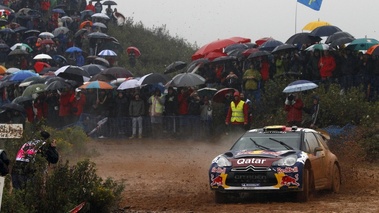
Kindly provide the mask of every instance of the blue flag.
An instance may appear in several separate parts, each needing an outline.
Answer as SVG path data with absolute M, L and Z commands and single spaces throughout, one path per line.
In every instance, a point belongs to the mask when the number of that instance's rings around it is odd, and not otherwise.
M 314 10 L 319 11 L 322 3 L 322 0 L 297 0 L 297 2 L 302 4 Z

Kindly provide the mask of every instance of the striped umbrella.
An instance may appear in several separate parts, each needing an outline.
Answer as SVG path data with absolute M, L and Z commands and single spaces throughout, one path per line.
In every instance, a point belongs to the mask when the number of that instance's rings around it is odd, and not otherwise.
M 99 56 L 104 56 L 102 57 L 107 56 L 117 56 L 117 55 L 113 50 L 105 49 L 106 50 L 102 50 L 98 55 Z
M 111 89 L 115 88 L 111 84 L 104 81 L 97 81 L 99 80 L 96 81 L 86 82 L 81 86 L 78 88 L 85 89 Z

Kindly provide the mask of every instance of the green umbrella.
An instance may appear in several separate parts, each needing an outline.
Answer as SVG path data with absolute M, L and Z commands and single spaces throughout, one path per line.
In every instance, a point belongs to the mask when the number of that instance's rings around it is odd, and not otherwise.
M 27 97 L 29 97 L 33 95 L 34 94 L 36 94 L 44 92 L 46 87 L 48 86 L 45 84 L 32 84 L 34 85 L 30 85 L 27 87 L 26 88 L 23 93 L 22 96 Z
M 360 38 L 353 40 L 350 44 L 346 46 L 347 49 L 356 50 L 356 51 L 363 50 L 367 50 L 372 46 L 376 44 L 379 44 L 379 41 L 373 38 Z

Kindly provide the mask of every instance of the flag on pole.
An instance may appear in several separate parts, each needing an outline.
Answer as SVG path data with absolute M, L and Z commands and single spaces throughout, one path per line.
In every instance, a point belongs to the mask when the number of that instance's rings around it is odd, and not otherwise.
M 322 3 L 322 0 L 297 0 L 297 2 L 302 4 L 314 10 L 319 11 Z

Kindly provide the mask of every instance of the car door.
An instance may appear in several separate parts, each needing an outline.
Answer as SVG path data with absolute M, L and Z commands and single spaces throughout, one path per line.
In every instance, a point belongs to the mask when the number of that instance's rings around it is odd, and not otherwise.
M 306 151 L 311 162 L 312 169 L 314 177 L 315 185 L 316 188 L 322 188 L 326 183 L 326 164 L 325 151 L 321 145 L 320 144 L 315 135 L 311 132 L 307 132 L 304 136 L 304 141 L 306 144 Z

